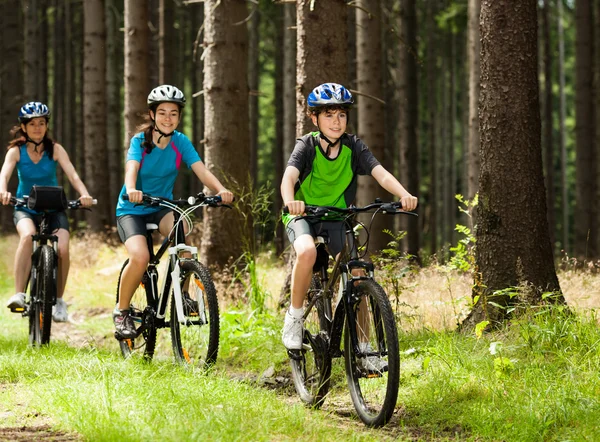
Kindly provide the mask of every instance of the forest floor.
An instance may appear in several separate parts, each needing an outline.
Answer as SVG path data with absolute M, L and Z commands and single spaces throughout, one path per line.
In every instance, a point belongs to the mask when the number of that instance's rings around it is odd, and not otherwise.
M 52 341 L 65 343 L 70 347 L 85 349 L 94 348 L 119 350 L 113 336 L 111 313 L 115 297 L 114 291 L 118 274 L 126 255 L 122 247 L 107 247 L 96 239 L 79 240 L 74 238 L 71 245 L 72 263 L 70 278 L 65 297 L 69 304 L 70 319 L 67 323 L 54 323 L 52 327 Z M 408 274 L 403 280 L 396 294 L 388 293 L 397 310 L 401 312 L 401 328 L 407 332 L 418 329 L 453 330 L 468 311 L 471 282 L 470 277 L 445 270 L 442 266 L 433 266 Z M 13 384 L 0 382 L 0 400 L 4 396 L 13 398 L 11 408 L 0 407 L 0 440 L 26 441 L 30 440 L 57 441 L 83 440 L 81 435 L 59 430 L 50 416 L 31 411 L 25 398 L 20 402 L 18 387 Z M 595 271 L 582 272 L 566 265 L 558 272 L 565 297 L 570 305 L 577 309 L 587 310 L 600 308 L 600 278 Z M 225 369 L 231 379 L 245 381 L 269 390 L 276 390 L 283 402 L 293 404 L 299 402 L 290 379 L 289 366 L 285 364 L 258 370 L 229 366 Z M 285 278 L 285 267 L 269 256 L 259 258 L 260 283 L 267 294 L 267 306 L 276 317 L 280 289 Z M 386 438 L 401 437 L 406 440 L 449 440 L 462 433 L 460 428 L 449 428 L 445 431 L 438 431 L 434 439 L 417 427 L 409 428 L 402 422 L 403 409 L 399 408 L 379 435 Z M 357 432 L 364 427 L 355 419 L 350 419 L 355 413 L 346 393 L 345 397 L 331 395 L 323 408 L 335 425 L 345 428 L 356 426 Z M 218 279 L 216 283 L 220 296 L 222 312 L 239 307 L 239 302 L 243 295 L 243 288 L 235 288 Z M 0 276 L 7 275 L 12 265 L 11 253 L 0 254 Z M 17 240 L 15 236 L 0 238 L 3 250 L 15 250 Z M 0 283 L 0 294 L 3 300 L 10 295 L 12 282 L 6 279 Z M 26 327 L 24 319 L 20 327 Z

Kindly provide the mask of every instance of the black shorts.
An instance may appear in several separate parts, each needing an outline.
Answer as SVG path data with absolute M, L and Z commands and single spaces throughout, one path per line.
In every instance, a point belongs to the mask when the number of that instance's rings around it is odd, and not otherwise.
M 342 251 L 346 238 L 346 230 L 351 227 L 343 221 L 324 221 L 309 219 L 293 218 L 286 227 L 286 232 L 291 243 L 293 244 L 296 238 L 304 234 L 308 234 L 315 238 L 320 235 L 325 239 L 328 251 L 334 258 L 338 253 Z M 354 240 L 350 246 L 354 247 Z
M 131 237 L 137 235 L 141 235 L 145 236 L 147 231 L 146 224 L 152 223 L 158 225 L 159 225 L 163 217 L 172 212 L 172 210 L 168 208 L 164 208 L 156 212 L 151 213 L 147 215 L 123 215 L 117 218 L 117 228 L 120 239 L 124 243 Z
M 50 232 L 54 232 L 59 229 L 63 229 L 69 231 L 70 228 L 68 219 L 65 212 L 53 212 L 49 214 L 49 222 Z M 42 219 L 42 214 L 32 214 L 26 211 L 22 210 L 15 210 L 13 214 L 13 221 L 15 226 L 17 226 L 18 222 L 23 219 L 31 219 L 38 230 Z

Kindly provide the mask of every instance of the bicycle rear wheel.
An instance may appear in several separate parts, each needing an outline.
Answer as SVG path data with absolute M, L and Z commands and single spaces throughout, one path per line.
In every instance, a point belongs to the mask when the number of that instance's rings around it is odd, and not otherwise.
M 331 301 L 322 297 L 321 282 L 314 274 L 305 301 L 305 309 L 315 295 L 319 297 L 304 320 L 303 347 L 299 352 L 290 352 L 290 358 L 293 382 L 297 392 L 304 403 L 309 406 L 317 408 L 321 406 L 329 389 L 331 370 L 331 358 L 328 351 L 328 339 L 326 329 L 327 319 L 325 315 L 325 309 L 326 303 Z
M 361 300 L 352 306 L 356 320 L 354 324 L 350 324 L 347 316 L 346 323 L 344 352 L 346 373 L 351 397 L 356 410 L 361 420 L 368 426 L 380 427 L 389 421 L 394 411 L 398 395 L 400 362 L 397 330 L 392 309 L 386 294 L 382 287 L 373 280 L 362 281 L 355 289 Z M 355 326 L 361 355 L 357 355 L 351 341 L 351 335 L 349 330 L 350 326 Z
M 145 323 L 145 328 L 137 338 L 118 340 L 121 352 L 124 358 L 128 358 L 133 354 L 142 354 L 145 359 L 150 360 L 153 358 L 155 349 L 157 331 L 154 322 L 154 314 L 152 314 L 154 306 L 154 298 L 152 292 L 152 283 L 149 273 L 146 271 L 143 276 L 142 280 L 136 289 L 131 300 L 130 307 L 130 313 L 137 330 Z M 128 258 L 123 265 L 119 275 L 116 296 L 116 300 L 117 306 L 119 301 L 118 297 L 123 272 L 129 261 Z
M 29 341 L 31 345 L 38 346 L 48 344 L 50 340 L 52 319 L 52 307 L 56 297 L 56 261 L 53 249 L 49 245 L 44 245 L 40 247 L 37 263 L 34 263 L 36 276 L 32 280 L 30 294 L 31 292 L 31 300 L 29 310 Z
M 216 361 L 219 342 L 219 309 L 216 291 L 209 271 L 204 265 L 197 261 L 183 258 L 180 262 L 180 284 L 182 296 L 184 318 L 179 318 L 176 309 L 175 295 L 173 294 L 171 300 L 171 318 L 170 322 L 172 346 L 176 359 L 182 363 L 202 367 L 211 365 Z

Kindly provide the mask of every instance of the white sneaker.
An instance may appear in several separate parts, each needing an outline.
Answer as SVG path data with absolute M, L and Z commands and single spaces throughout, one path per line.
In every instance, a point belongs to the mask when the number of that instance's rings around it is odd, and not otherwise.
M 25 305 L 25 293 L 19 292 L 14 295 L 10 298 L 9 299 L 7 303 L 7 307 L 12 310 L 20 309 L 24 309 Z
M 289 350 L 298 350 L 302 348 L 303 334 L 303 324 L 304 320 L 303 317 L 299 318 L 296 318 L 291 315 L 289 311 L 285 314 L 284 328 L 283 326 L 282 339 L 285 347 Z
M 67 305 L 63 298 L 57 298 L 56 304 L 53 308 L 53 313 L 52 315 L 54 322 L 67 322 L 68 318 Z
M 373 356 L 368 356 L 357 359 L 357 363 L 360 368 L 366 371 L 371 373 L 376 372 L 380 373 L 387 370 L 388 364 L 386 360 L 385 360 L 380 356 L 371 355 Z M 361 351 L 369 353 L 370 352 L 375 352 L 372 346 L 368 343 L 361 343 L 359 344 Z

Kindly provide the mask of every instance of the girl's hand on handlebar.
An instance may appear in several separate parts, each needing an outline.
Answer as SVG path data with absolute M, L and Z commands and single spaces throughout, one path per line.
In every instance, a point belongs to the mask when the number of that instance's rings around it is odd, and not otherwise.
M 12 196 L 10 192 L 0 192 L 0 203 L 3 205 L 9 205 L 10 203 L 11 196 Z
M 233 193 L 226 189 L 222 190 L 217 195 L 221 197 L 222 202 L 225 204 L 231 203 L 233 200 Z
M 129 188 L 131 189 L 127 189 L 127 194 L 131 203 L 142 203 L 143 192 L 134 188 Z
M 289 214 L 292 215 L 303 215 L 305 211 L 305 202 L 303 201 L 289 201 L 285 203 L 285 206 L 287 206 Z
M 409 194 L 407 194 L 400 199 L 400 201 L 402 205 L 402 210 L 407 211 L 412 211 L 416 208 L 418 204 L 418 200 L 417 197 L 415 197 Z
M 91 196 L 87 195 L 82 195 L 79 199 L 81 206 L 86 207 L 91 207 L 93 204 L 93 199 Z

